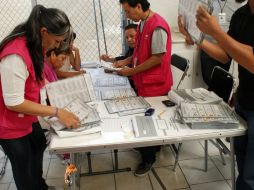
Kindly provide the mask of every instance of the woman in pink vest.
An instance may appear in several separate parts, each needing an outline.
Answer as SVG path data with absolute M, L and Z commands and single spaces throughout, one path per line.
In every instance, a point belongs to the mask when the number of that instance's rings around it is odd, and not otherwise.
M 120 75 L 127 76 L 132 76 L 136 90 L 138 95 L 146 97 L 166 95 L 170 90 L 173 83 L 170 63 L 171 57 L 171 34 L 170 29 L 166 21 L 159 15 L 150 9 L 150 3 L 146 0 L 119 0 L 128 18 L 136 22 L 140 21 L 136 37 L 136 45 L 133 56 L 122 61 L 119 61 L 113 65 L 116 67 L 123 67 L 124 68 L 116 72 Z M 142 163 L 140 164 L 135 172 L 135 176 L 142 176 L 150 170 L 155 160 L 156 152 L 160 150 L 160 146 L 156 146 L 152 147 L 147 147 L 139 148 L 142 158 Z M 124 67 L 130 63 L 132 63 L 132 67 Z
M 13 176 L 18 190 L 45 190 L 49 189 L 42 177 L 42 169 L 43 153 L 46 147 L 46 140 L 41 128 L 37 120 L 37 116 L 56 116 L 62 123 L 68 127 L 78 127 L 79 121 L 75 115 L 63 109 L 59 109 L 55 107 L 40 105 L 39 100 L 40 89 L 44 84 L 43 68 L 44 58 L 44 52 L 50 49 L 59 47 L 60 43 L 69 36 L 71 25 L 65 13 L 57 9 L 47 8 L 37 4 L 33 9 L 27 21 L 15 27 L 13 31 L 0 43 L 0 77 L 1 75 L 0 85 L 0 144 L 9 158 L 12 166 Z

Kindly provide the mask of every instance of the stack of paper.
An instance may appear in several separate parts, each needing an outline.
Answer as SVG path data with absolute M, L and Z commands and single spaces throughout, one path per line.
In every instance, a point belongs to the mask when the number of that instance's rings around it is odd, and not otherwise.
M 97 87 L 109 87 L 124 86 L 128 84 L 128 79 L 127 77 L 119 76 L 112 76 L 112 77 L 96 78 L 95 83 L 94 81 L 94 86 Z
M 105 102 L 105 105 L 109 113 L 117 113 L 121 116 L 125 115 L 129 115 L 139 113 L 144 113 L 150 106 L 150 104 L 142 97 L 130 97 L 128 98 L 123 98 L 111 100 Z
M 81 68 L 97 68 L 100 64 L 100 62 L 92 61 L 88 61 L 86 62 L 82 62 L 81 64 Z
M 239 122 L 234 111 L 226 104 L 223 102 L 219 104 L 206 104 L 188 103 L 182 102 L 178 109 L 178 112 L 180 116 L 182 121 L 187 124 L 193 129 L 221 129 L 236 128 L 239 126 Z
M 94 90 L 92 80 L 90 75 L 89 74 L 85 74 L 79 76 L 61 80 L 59 81 L 53 82 L 46 85 L 46 89 L 50 103 L 53 106 L 60 108 L 62 108 L 74 100 L 78 98 L 84 101 L 85 102 L 89 102 L 97 99 Z
M 109 62 L 101 61 L 101 62 L 100 66 L 104 68 L 105 69 L 112 71 L 120 70 L 123 68 L 117 68 L 113 66 L 113 63 Z
M 193 102 L 202 104 L 213 103 L 218 103 L 222 101 L 222 99 L 213 92 L 211 91 L 209 91 L 203 88 L 198 88 L 194 89 L 187 89 L 171 90 L 168 94 L 169 99 L 179 105 L 180 105 L 181 102 Z
M 73 113 L 78 117 L 81 122 L 81 126 L 79 128 L 73 129 L 69 129 L 67 128 L 56 119 L 58 118 L 52 118 L 48 120 L 51 126 L 58 135 L 58 136 L 63 137 L 67 137 L 81 135 L 86 135 L 96 133 L 100 133 L 101 129 L 100 124 L 101 120 L 97 111 L 79 99 L 77 99 L 65 106 L 65 109 Z
M 135 91 L 131 88 L 122 88 L 118 89 L 113 89 L 105 90 L 101 91 L 101 100 L 106 100 L 117 99 L 131 97 L 135 97 L 136 95 Z

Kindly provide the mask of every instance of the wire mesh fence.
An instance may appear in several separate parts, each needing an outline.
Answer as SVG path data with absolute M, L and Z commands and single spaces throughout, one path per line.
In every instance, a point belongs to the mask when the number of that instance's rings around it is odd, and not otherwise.
M 31 11 L 32 7 L 31 0 L 0 0 L 0 41 L 12 31 L 16 25 L 20 24 L 20 23 L 25 21 L 28 17 Z
M 47 7 L 53 7 L 58 8 L 66 12 L 77 35 L 77 37 L 75 41 L 75 45 L 80 48 L 81 57 L 82 61 L 93 60 L 97 60 L 100 54 L 105 54 L 107 49 L 108 55 L 117 55 L 122 52 L 121 47 L 122 40 L 121 35 L 121 17 L 120 6 L 118 1 L 114 0 L 102 0 L 104 1 L 96 0 L 53 0 L 37 0 L 37 4 L 41 4 Z
M 76 39 L 74 43 L 80 50 L 81 57 L 81 61 L 98 60 L 99 55 L 107 53 L 110 55 L 116 56 L 122 53 L 122 39 L 121 16 L 121 11 L 119 1 L 113 0 L 39 0 L 1 0 L 0 7 L 0 41 L 18 24 L 26 20 L 30 13 L 33 5 L 40 4 L 46 7 L 62 9 L 67 14 L 74 29 L 77 35 Z

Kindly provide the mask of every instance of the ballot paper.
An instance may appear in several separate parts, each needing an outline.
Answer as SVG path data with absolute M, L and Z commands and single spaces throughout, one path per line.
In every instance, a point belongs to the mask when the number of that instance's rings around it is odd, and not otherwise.
M 213 92 L 211 91 L 209 91 L 203 88 L 197 88 L 193 89 L 182 89 L 172 90 L 168 92 L 168 96 L 170 100 L 179 105 L 182 102 L 190 102 L 202 104 L 213 103 L 218 103 L 222 101 L 222 99 Z
M 187 124 L 193 129 L 217 129 L 232 128 L 236 128 L 239 126 L 239 122 L 237 118 L 236 114 L 229 106 L 229 105 L 223 102 L 219 104 L 203 104 L 191 103 L 183 102 L 179 107 L 178 111 L 181 118 L 183 122 Z
M 104 68 L 105 69 L 112 71 L 120 70 L 123 68 L 118 68 L 114 67 L 112 62 L 108 62 L 102 61 L 101 62 L 100 66 Z
M 192 38 L 194 42 L 199 43 L 201 43 L 204 38 L 204 34 L 200 31 L 196 25 L 196 13 L 199 6 L 202 6 L 206 8 L 210 14 L 212 13 L 213 9 L 213 0 L 179 0 L 178 15 L 181 15 L 183 19 L 184 25 L 188 32 Z
M 61 123 L 59 122 L 58 118 L 47 118 L 46 120 L 58 135 L 60 137 L 67 137 L 81 135 L 86 135 L 95 133 L 99 133 L 101 132 L 101 128 L 100 124 L 101 120 L 98 113 L 96 109 L 91 108 L 90 106 L 83 102 L 79 99 L 76 99 L 67 105 L 64 109 L 65 109 L 73 113 L 78 117 L 81 122 L 81 126 L 75 129 L 71 129 L 67 128 Z
M 75 114 L 79 119 L 81 121 L 87 117 L 93 110 L 91 107 L 84 103 L 78 98 L 79 99 L 76 99 L 68 104 L 64 109 L 66 109 L 66 110 L 71 112 Z
M 94 90 L 92 80 L 90 74 L 85 74 L 79 76 L 61 80 L 47 84 L 46 89 L 51 106 L 56 106 L 54 107 L 62 108 L 64 107 L 69 103 L 78 98 L 85 102 L 89 102 L 97 99 Z
M 136 95 L 135 91 L 131 88 L 122 88 L 118 89 L 113 89 L 105 90 L 101 91 L 101 100 L 106 100 L 115 99 L 131 97 L 135 97 Z
M 128 84 L 128 82 L 129 82 L 127 77 L 119 76 L 114 76 L 110 77 L 106 77 L 102 78 L 103 77 L 96 78 L 96 80 L 94 82 L 94 86 L 97 87 L 109 87 L 124 86 Z
M 87 62 L 82 62 L 81 64 L 81 68 L 98 68 L 96 67 L 100 66 L 100 62 L 98 61 L 85 61 Z
M 150 106 L 150 104 L 142 97 L 131 97 L 127 98 L 123 98 L 111 100 L 105 102 L 105 105 L 109 113 L 117 113 L 125 115 L 124 112 L 126 112 L 129 114 L 136 114 L 136 110 L 139 113 L 145 112 Z

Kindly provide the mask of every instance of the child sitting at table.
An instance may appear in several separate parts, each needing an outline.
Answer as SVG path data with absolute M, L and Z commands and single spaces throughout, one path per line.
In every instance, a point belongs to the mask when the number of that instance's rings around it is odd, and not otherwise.
M 84 70 L 80 70 L 81 61 L 79 51 L 79 49 L 73 45 L 74 41 L 74 40 L 76 37 L 76 32 L 75 34 L 73 31 L 72 36 L 70 43 L 69 48 L 66 55 L 67 55 L 65 61 L 64 59 L 63 65 L 62 67 L 56 70 L 57 77 L 60 79 L 65 78 L 76 76 L 82 74 L 86 73 L 85 72 Z M 71 71 L 72 68 L 75 71 Z
M 47 57 L 44 62 L 44 72 L 45 78 L 47 81 L 45 82 L 53 82 L 58 80 L 58 78 L 55 70 L 56 70 L 62 67 L 63 65 L 63 63 L 67 56 L 67 51 L 60 48 L 56 49 L 53 49 L 47 52 L 46 55 Z

